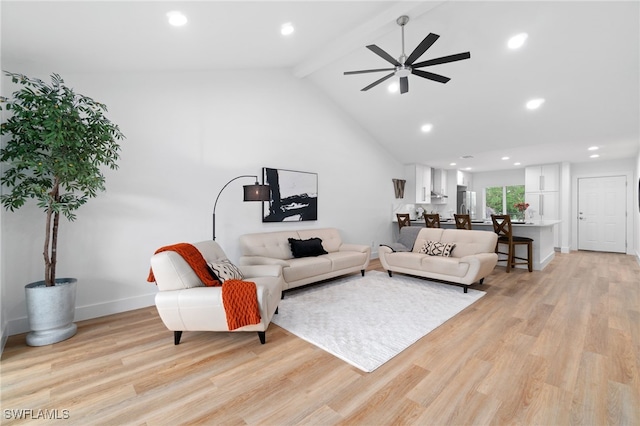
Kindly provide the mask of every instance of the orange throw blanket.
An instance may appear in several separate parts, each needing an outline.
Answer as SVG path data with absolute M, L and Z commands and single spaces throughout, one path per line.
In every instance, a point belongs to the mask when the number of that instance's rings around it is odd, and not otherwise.
M 222 286 L 222 298 L 229 330 L 233 330 L 248 325 L 259 324 L 261 319 L 257 297 L 256 284 L 253 282 L 238 280 L 227 280 L 222 284 L 218 280 L 213 277 L 205 260 L 199 250 L 193 245 L 186 243 L 179 243 L 173 245 L 162 247 L 154 252 L 174 251 L 184 258 L 202 282 L 207 286 Z M 155 278 L 151 268 L 147 280 L 149 282 L 155 282 Z
M 222 285 L 222 297 L 229 329 L 234 330 L 246 325 L 259 324 L 261 320 L 257 298 L 256 284 L 253 282 L 238 280 L 226 280 Z
M 205 286 L 219 286 L 221 285 L 220 281 L 213 277 L 205 260 L 199 250 L 193 245 L 186 243 L 179 243 L 173 245 L 165 246 L 158 249 L 154 254 L 166 251 L 173 251 L 178 253 L 190 266 Z M 155 282 L 155 278 L 151 267 L 147 281 L 149 282 Z

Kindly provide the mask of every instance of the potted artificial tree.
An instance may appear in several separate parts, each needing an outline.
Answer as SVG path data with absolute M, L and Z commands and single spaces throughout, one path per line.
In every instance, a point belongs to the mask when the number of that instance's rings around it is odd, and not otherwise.
M 34 199 L 45 214 L 46 228 L 44 239 L 44 280 L 29 284 L 25 287 L 28 319 L 31 331 L 27 336 L 27 344 L 34 346 L 48 345 L 67 339 L 75 334 L 77 328 L 74 323 L 76 278 L 56 278 L 57 250 L 60 214 L 72 221 L 76 218 L 74 211 L 105 189 L 101 166 L 116 170 L 120 147 L 116 141 L 124 138 L 118 127 L 105 117 L 106 106 L 65 86 L 62 77 L 52 73 L 50 85 L 41 80 L 14 73 L 4 72 L 19 88 L 10 99 L 2 97 L 2 109 L 6 110 L 0 130 L 3 144 L 0 150 L 0 161 L 7 165 L 0 181 L 8 190 L 0 198 L 4 208 L 13 211 L 23 206 L 28 199 Z

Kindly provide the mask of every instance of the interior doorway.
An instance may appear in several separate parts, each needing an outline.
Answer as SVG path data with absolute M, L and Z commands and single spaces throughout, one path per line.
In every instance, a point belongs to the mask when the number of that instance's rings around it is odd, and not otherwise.
M 626 198 L 626 176 L 613 176 L 609 177 L 578 178 L 578 250 L 585 250 L 626 253 L 626 217 L 627 213 Z

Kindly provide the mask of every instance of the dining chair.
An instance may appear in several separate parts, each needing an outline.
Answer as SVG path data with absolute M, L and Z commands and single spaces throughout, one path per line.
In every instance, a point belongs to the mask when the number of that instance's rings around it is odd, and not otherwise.
M 532 245 L 534 240 L 527 237 L 514 236 L 512 223 L 509 215 L 491 215 L 494 231 L 498 235 L 498 239 L 495 252 L 499 255 L 504 255 L 507 257 L 497 262 L 506 261 L 506 272 L 510 272 L 511 269 L 517 265 L 527 265 L 529 273 L 533 271 L 532 264 L 533 253 Z M 515 247 L 519 245 L 527 245 L 527 258 L 515 256 Z M 507 252 L 499 252 L 500 243 L 507 246 Z
M 470 215 L 468 214 L 454 214 L 454 218 L 456 227 L 456 229 L 460 229 L 471 230 L 472 228 Z
M 405 226 L 411 226 L 410 214 L 406 213 L 396 213 L 399 229 L 400 229 Z
M 425 220 L 425 224 L 427 228 L 440 228 L 440 215 L 438 214 L 431 214 L 423 213 L 423 216 Z

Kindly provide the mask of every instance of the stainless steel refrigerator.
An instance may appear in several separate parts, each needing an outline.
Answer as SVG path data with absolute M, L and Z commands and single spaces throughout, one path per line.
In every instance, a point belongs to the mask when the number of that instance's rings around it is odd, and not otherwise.
M 459 191 L 457 194 L 457 214 L 469 214 L 472 220 L 476 218 L 476 191 Z

